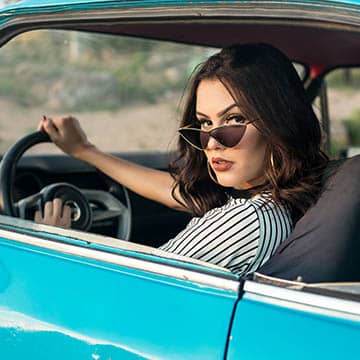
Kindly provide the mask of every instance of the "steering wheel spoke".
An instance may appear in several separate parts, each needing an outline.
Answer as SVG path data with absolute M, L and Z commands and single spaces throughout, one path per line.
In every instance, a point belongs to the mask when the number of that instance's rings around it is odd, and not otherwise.
M 41 209 L 42 207 L 42 200 L 41 193 L 37 193 L 22 199 L 15 203 L 14 206 L 17 216 L 23 219 L 33 219 L 36 211 Z
M 103 224 L 108 221 L 114 221 L 115 226 L 117 226 L 117 236 L 122 239 L 127 240 L 130 238 L 131 224 L 131 212 L 129 200 L 126 207 L 120 200 L 118 200 L 115 196 L 108 192 L 100 190 L 95 190 L 83 189 L 82 191 L 87 198 L 89 202 L 92 209 L 94 226 L 98 225 Z M 124 188 L 123 188 L 124 192 L 128 191 Z

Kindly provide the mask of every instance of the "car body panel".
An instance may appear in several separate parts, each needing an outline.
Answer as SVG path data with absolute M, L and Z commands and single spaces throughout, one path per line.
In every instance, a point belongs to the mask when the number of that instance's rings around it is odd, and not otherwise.
M 139 9 L 146 8 L 154 10 L 153 16 L 162 16 L 156 12 L 156 9 L 164 9 L 170 14 L 174 11 L 173 15 L 176 15 L 175 11 L 181 9 L 195 10 L 186 14 L 198 17 L 207 15 L 206 10 L 216 9 L 218 16 L 221 16 L 222 11 L 228 9 L 232 10 L 239 9 L 239 10 L 251 7 L 255 9 L 263 7 L 264 11 L 258 15 L 272 17 L 271 11 L 266 12 L 267 5 L 276 10 L 278 2 L 270 1 L 246 1 L 242 0 L 232 1 L 172 1 L 168 0 L 164 1 L 129 1 L 97 0 L 83 1 L 71 0 L 57 1 L 59 0 L 49 1 L 25 0 L 11 5 L 1 7 L 0 15 L 4 20 L 15 16 L 28 15 L 51 14 L 51 12 L 72 12 L 76 11 L 104 9 L 108 10 L 125 9 Z M 358 11 L 359 0 L 332 1 L 328 0 L 301 1 L 287 0 L 280 3 L 285 12 L 287 8 L 302 9 L 304 10 L 313 8 L 322 7 L 325 9 L 331 8 L 339 11 L 344 10 L 353 11 L 356 15 Z M 196 9 L 203 9 L 204 13 L 196 13 Z M 240 10 L 238 14 L 232 15 L 246 15 L 246 11 L 242 14 Z M 306 19 L 306 11 L 302 16 Z M 145 14 L 138 13 L 139 16 L 144 16 Z
M 341 358 L 350 359 L 358 359 L 360 355 L 358 343 L 360 332 L 360 302 L 335 298 L 331 298 L 318 294 L 304 293 L 290 289 L 279 289 L 274 286 L 249 282 L 245 286 L 243 297 L 237 306 L 233 324 L 228 353 L 228 359 L 261 359 L 266 353 L 266 358 L 273 359 L 337 359 Z
M 63 252 L 30 244 L 33 234 L 17 234 L 19 241 L 5 238 L 7 230 L 3 230 L 0 239 L 0 304 L 0 335 L 3 354 L 12 354 L 11 359 L 22 359 L 26 354 L 30 358 L 59 359 L 64 357 L 80 359 L 95 356 L 108 359 L 132 359 L 136 356 L 148 358 L 170 357 L 180 359 L 185 359 L 189 347 L 196 358 L 223 358 L 233 310 L 238 297 L 237 282 L 224 278 L 222 282 L 232 282 L 232 291 L 182 278 L 156 273 L 159 265 L 150 261 L 151 255 L 134 253 L 140 263 L 146 261 L 150 271 L 138 269 L 128 261 L 127 266 L 115 264 L 113 260 L 122 255 L 103 252 L 104 260 L 95 260 L 90 253 L 101 252 L 100 248 L 87 248 L 87 254 L 83 253 L 80 239 L 70 241 L 60 236 L 54 236 L 55 240 L 46 241 L 63 247 Z M 78 251 L 78 255 L 70 254 L 65 247 L 73 247 L 74 252 Z M 165 265 L 166 258 L 161 266 L 170 268 L 174 266 Z M 187 270 L 191 272 L 193 268 L 190 264 Z M 219 275 L 215 269 L 215 277 Z
M 74 0 L 25 0 L 21 1 L 18 1 L 14 4 L 3 6 L 5 8 L 22 8 L 67 5 L 71 6 L 84 4 L 88 6 L 95 3 L 100 4 L 104 4 L 108 7 L 112 5 L 115 7 L 122 7 L 129 6 L 134 7 L 140 5 L 159 6 L 182 5 L 186 6 L 200 4 L 212 4 L 221 5 L 245 2 L 245 0 L 240 1 L 228 0 L 224 0 L 220 1 L 216 0 L 196 0 L 192 1 L 184 0 L 146 0 L 128 1 L 100 0 L 88 0 L 84 1 Z M 318 0 L 314 1 L 307 0 L 309 1 L 302 1 L 303 3 L 320 4 L 324 5 L 329 4 L 358 4 L 359 0 Z M 297 0 L 286 0 L 285 3 L 299 3 Z M 271 3 L 274 1 L 261 1 L 264 3 Z

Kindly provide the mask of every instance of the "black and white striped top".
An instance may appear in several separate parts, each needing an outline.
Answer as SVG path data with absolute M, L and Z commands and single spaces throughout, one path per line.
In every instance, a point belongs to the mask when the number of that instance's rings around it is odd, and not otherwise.
M 292 220 L 288 210 L 278 205 L 271 199 L 269 193 L 255 196 L 249 199 L 236 199 L 231 197 L 225 205 L 208 211 L 201 217 L 196 217 L 191 220 L 184 230 L 159 248 L 163 250 L 213 263 L 226 268 L 237 274 L 244 274 L 254 272 L 273 255 L 277 247 L 289 236 L 292 229 Z

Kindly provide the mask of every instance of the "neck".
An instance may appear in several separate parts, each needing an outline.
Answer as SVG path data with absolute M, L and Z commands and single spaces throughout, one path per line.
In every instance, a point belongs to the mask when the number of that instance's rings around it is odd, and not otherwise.
M 263 184 L 264 182 L 264 176 L 261 176 L 252 180 L 250 180 L 242 184 L 238 187 L 235 189 L 240 190 L 248 190 L 256 187 Z

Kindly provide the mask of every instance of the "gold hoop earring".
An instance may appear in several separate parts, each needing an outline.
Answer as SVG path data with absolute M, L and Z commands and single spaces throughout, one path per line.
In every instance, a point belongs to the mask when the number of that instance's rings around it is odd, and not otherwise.
M 212 169 L 211 168 L 209 162 L 207 162 L 207 168 L 209 175 L 209 176 L 214 183 L 215 181 L 215 183 L 220 185 L 215 176 Z
M 271 152 L 270 157 L 270 164 L 272 168 L 273 171 L 275 171 L 275 164 L 273 154 L 273 152 Z

